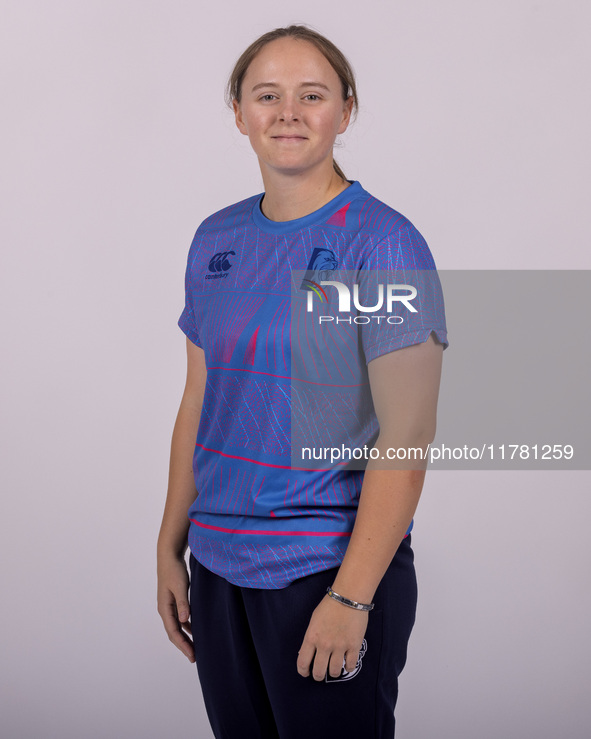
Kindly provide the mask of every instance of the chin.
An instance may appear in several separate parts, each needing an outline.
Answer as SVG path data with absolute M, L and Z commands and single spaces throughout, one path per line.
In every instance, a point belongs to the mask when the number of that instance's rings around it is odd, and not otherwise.
M 297 174 L 316 169 L 322 164 L 322 160 L 314 161 L 291 158 L 293 159 L 285 158 L 279 160 L 267 160 L 265 163 L 268 168 L 277 171 L 283 171 L 287 173 Z

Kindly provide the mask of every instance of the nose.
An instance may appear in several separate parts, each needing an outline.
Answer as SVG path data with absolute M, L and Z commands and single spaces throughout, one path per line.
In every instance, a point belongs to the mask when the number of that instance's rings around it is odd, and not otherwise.
M 285 98 L 282 106 L 279 112 L 279 119 L 284 122 L 295 121 L 299 120 L 300 114 L 297 104 L 293 99 L 289 98 Z

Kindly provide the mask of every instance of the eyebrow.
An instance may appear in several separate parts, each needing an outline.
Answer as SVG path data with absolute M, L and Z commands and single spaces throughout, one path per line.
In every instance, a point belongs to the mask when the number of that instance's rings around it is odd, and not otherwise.
M 300 85 L 300 87 L 313 87 L 320 88 L 325 90 L 330 91 L 327 85 L 320 82 L 305 82 Z M 279 85 L 273 82 L 262 82 L 264 83 L 259 83 L 252 88 L 251 92 L 254 92 L 260 88 L 269 87 L 277 88 Z

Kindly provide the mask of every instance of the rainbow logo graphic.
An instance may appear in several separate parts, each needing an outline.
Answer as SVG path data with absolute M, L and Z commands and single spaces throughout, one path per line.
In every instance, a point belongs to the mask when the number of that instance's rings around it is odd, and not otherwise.
M 307 286 L 308 291 L 312 291 L 317 294 L 321 302 L 327 302 L 328 300 L 326 293 L 322 287 L 316 283 L 308 279 L 304 278 L 302 283 L 308 283 Z

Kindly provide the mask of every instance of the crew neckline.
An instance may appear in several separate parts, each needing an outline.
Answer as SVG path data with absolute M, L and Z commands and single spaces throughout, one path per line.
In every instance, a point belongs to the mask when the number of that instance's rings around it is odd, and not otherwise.
M 261 203 L 264 196 L 264 192 L 257 196 L 252 209 L 252 214 L 255 224 L 262 230 L 270 233 L 279 234 L 293 232 L 323 222 L 344 205 L 362 193 L 363 189 L 358 181 L 347 181 L 351 184 L 340 193 L 320 208 L 302 217 L 286 221 L 274 221 L 266 217 L 261 210 Z

